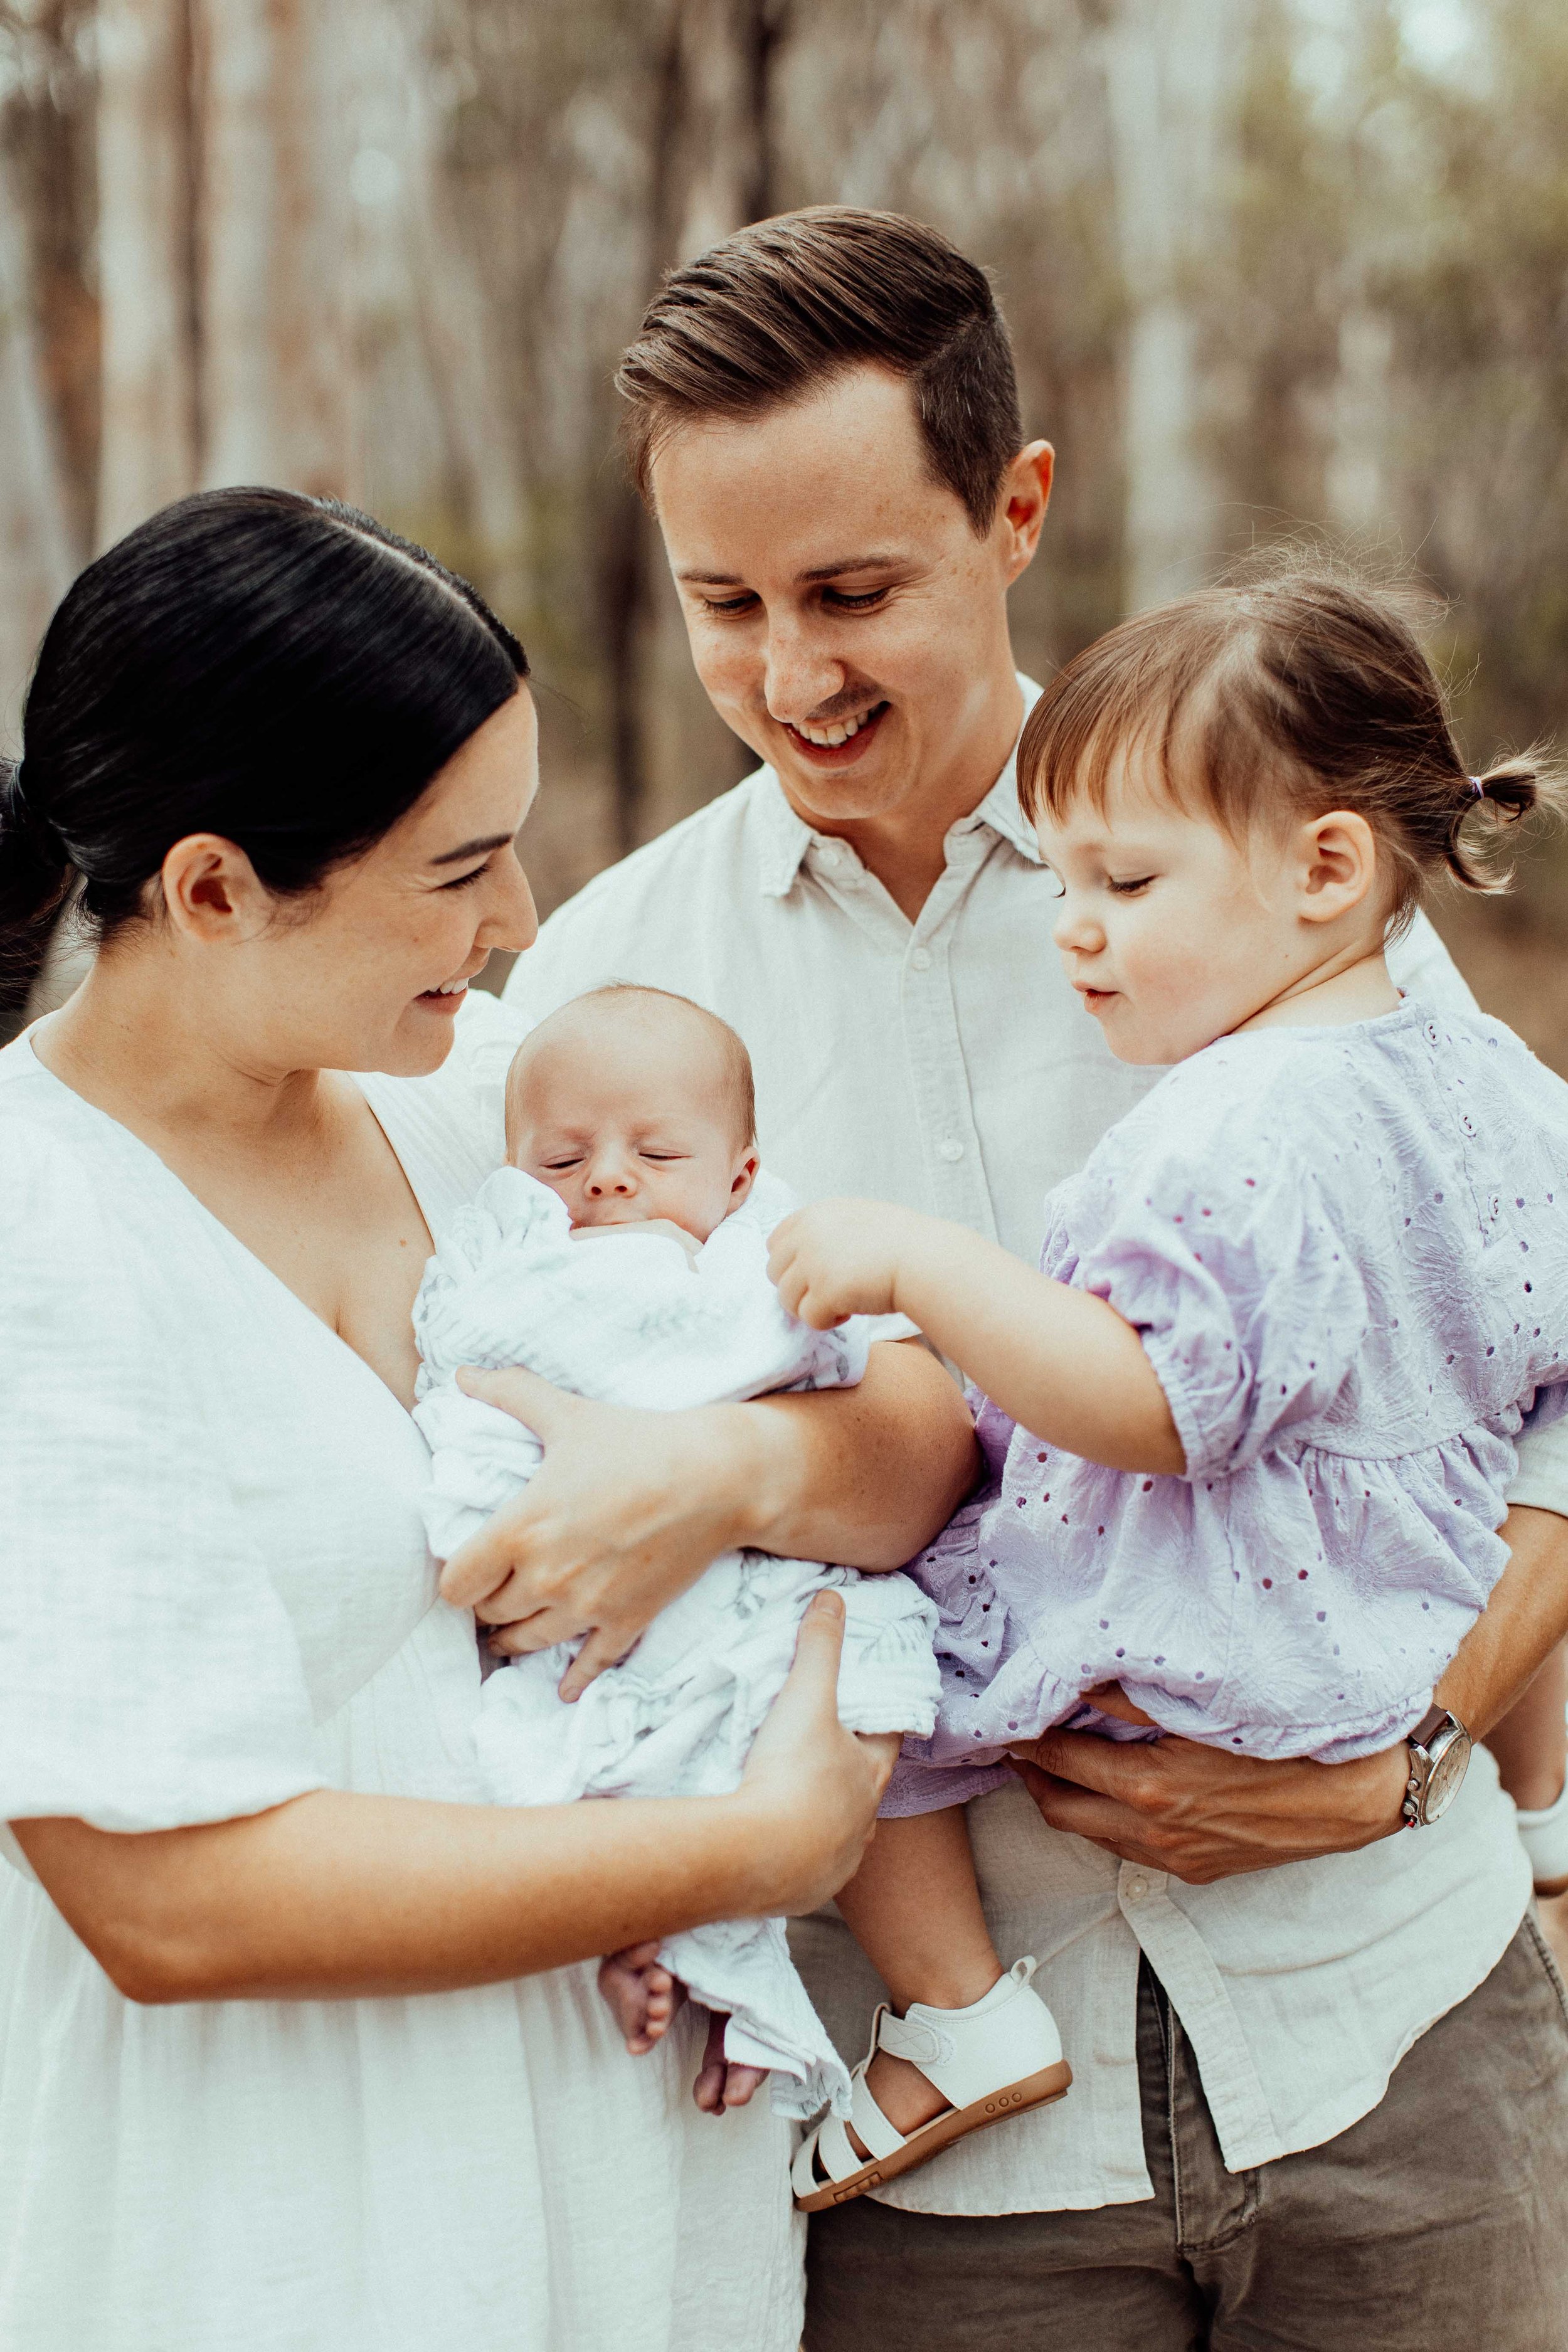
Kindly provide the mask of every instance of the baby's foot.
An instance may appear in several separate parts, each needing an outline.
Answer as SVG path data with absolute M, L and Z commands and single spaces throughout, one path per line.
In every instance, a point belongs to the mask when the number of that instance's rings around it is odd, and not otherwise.
M 658 1962 L 658 1944 L 651 1941 L 626 1948 L 601 1960 L 597 1986 L 615 2016 L 630 2054 L 646 2054 L 665 2036 L 681 2002 L 687 1998 L 685 1986 Z
M 721 2116 L 728 2108 L 745 2106 L 766 2078 L 766 2070 L 727 2061 L 724 2054 L 724 2033 L 729 2019 L 724 2013 L 710 2013 L 707 2040 L 702 2062 L 693 2087 L 693 2096 L 700 2111 Z

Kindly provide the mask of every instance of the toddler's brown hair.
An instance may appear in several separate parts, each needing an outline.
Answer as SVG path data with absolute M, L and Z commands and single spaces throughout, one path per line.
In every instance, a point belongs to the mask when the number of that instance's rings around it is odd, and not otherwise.
M 1556 772 L 1538 751 L 1500 761 L 1479 777 L 1469 775 L 1455 739 L 1441 685 L 1394 596 L 1293 560 L 1252 583 L 1200 590 L 1123 622 L 1076 656 L 1051 681 L 1027 718 L 1016 757 L 1019 796 L 1026 815 L 1059 814 L 1083 793 L 1102 805 L 1115 756 L 1136 744 L 1151 751 L 1177 803 L 1203 807 L 1237 837 L 1270 807 L 1306 818 L 1341 808 L 1361 813 L 1372 828 L 1392 880 L 1391 930 L 1408 925 L 1427 877 L 1444 868 L 1470 891 L 1506 889 L 1511 876 L 1489 861 L 1489 844 L 1466 832 L 1483 806 L 1495 828 L 1563 800 Z

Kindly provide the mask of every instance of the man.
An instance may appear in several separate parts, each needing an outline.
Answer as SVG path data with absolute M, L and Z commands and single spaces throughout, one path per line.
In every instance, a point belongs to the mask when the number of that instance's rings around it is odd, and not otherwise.
M 622 366 L 633 468 L 660 522 L 699 672 L 717 710 L 766 763 L 742 784 L 593 883 L 549 922 L 507 992 L 535 1015 L 611 976 L 686 992 L 733 1022 L 754 1054 L 763 1159 L 805 1193 L 868 1192 L 954 1217 L 1033 1258 L 1047 1186 L 1075 1167 L 1152 1076 L 1115 1064 L 1065 982 L 1050 940 L 1050 880 L 1017 805 L 1011 758 L 1031 688 L 1014 673 L 1005 599 L 1035 552 L 1051 487 L 1052 451 L 1023 437 L 1008 343 L 984 275 L 932 232 L 889 215 L 817 210 L 752 227 L 672 275 Z M 1025 2352 L 1073 2329 L 1089 2345 L 1431 2347 L 1545 2352 L 1568 2282 L 1568 2021 L 1527 1908 L 1529 1875 L 1484 1751 L 1443 1822 L 1384 1843 L 1451 1729 L 1350 1767 L 1247 1763 L 1177 1741 L 1133 1748 L 1060 1733 L 1040 1742 L 1031 1783 L 970 1808 L 978 1868 L 1003 1957 L 1035 1951 L 1078 2078 L 1066 2105 L 976 2136 L 887 2190 L 813 2224 L 807 2352 L 878 2343 Z M 1484 1732 L 1568 1625 L 1568 1444 L 1528 1454 L 1507 1528 L 1514 1562 L 1439 1693 L 1456 1717 Z M 860 2054 L 876 1985 L 836 1921 L 802 1928 L 802 1964 L 847 2053 Z M 1463 992 L 1434 934 L 1423 925 L 1394 959 L 1406 987 Z

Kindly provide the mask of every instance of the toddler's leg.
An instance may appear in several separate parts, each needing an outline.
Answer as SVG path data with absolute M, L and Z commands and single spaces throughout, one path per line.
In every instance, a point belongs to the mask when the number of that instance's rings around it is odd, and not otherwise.
M 963 1808 L 958 1805 L 938 1812 L 880 1820 L 862 1866 L 835 1899 L 853 1935 L 878 1969 L 899 2015 L 916 2001 L 942 2009 L 963 2010 L 982 2000 L 1005 1973 L 982 1912 Z M 947 2103 L 919 2067 L 879 2048 L 868 2069 L 867 2084 L 890 2123 L 905 2135 L 942 2112 Z
M 1568 1697 L 1568 1646 L 1561 1646 L 1547 1660 L 1511 1710 L 1492 1728 L 1486 1740 L 1496 1759 L 1502 1785 L 1521 1811 L 1521 1832 L 1531 1856 L 1537 1890 L 1547 1895 L 1568 1889 L 1568 1726 L 1564 1720 Z

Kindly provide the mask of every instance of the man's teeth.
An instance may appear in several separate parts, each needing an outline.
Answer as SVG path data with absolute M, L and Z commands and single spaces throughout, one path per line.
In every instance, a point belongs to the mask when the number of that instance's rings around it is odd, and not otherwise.
M 837 747 L 854 736 L 881 709 L 879 705 L 858 717 L 824 728 L 816 728 L 803 722 L 798 724 L 795 730 L 807 740 L 821 747 Z
M 469 982 L 464 977 L 441 985 L 431 992 L 443 996 L 454 995 L 466 992 Z

